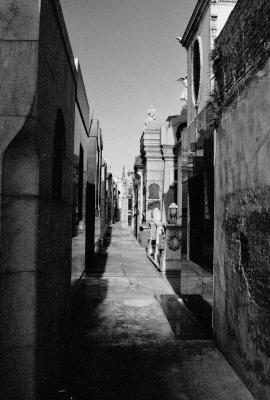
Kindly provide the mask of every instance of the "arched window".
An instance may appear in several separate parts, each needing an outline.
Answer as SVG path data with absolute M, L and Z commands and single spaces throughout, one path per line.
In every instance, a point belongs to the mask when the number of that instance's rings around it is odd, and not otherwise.
M 53 143 L 53 158 L 52 181 L 52 196 L 54 200 L 58 200 L 62 198 L 63 194 L 63 169 L 65 150 L 65 126 L 64 117 L 62 111 L 58 110 L 56 119 L 55 123 Z
M 198 103 L 199 95 L 200 91 L 202 67 L 202 61 L 201 57 L 202 57 L 201 51 L 201 47 L 199 38 L 197 38 L 194 43 L 193 48 L 193 77 L 192 82 L 193 86 L 193 90 L 194 102 L 196 105 Z

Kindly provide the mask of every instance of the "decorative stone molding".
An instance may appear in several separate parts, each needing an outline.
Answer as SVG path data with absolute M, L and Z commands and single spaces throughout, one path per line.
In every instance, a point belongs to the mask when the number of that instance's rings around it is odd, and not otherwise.
M 182 239 L 181 241 L 182 233 L 182 227 L 179 225 L 174 224 L 174 225 L 167 224 L 163 226 L 165 231 L 164 250 L 164 254 L 161 267 L 163 271 L 172 270 L 180 270 L 181 266 L 180 259 L 181 261 Z
M 179 250 L 181 246 L 181 235 L 177 232 L 171 232 L 168 239 L 168 245 L 169 249 L 173 250 L 174 251 Z

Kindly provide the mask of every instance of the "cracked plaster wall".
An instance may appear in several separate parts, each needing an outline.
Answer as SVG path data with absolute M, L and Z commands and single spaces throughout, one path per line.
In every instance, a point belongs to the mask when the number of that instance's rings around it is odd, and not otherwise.
M 258 400 L 270 399 L 270 317 L 269 313 L 270 301 L 270 163 L 270 65 L 269 60 L 264 68 L 254 74 L 253 79 L 223 113 L 221 123 L 217 132 L 217 151 L 215 171 L 215 207 L 214 300 L 214 328 L 219 345 L 229 360 Z

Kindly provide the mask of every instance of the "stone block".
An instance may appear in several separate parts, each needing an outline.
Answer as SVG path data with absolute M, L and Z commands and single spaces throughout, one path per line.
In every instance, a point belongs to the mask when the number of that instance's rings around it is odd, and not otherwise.
M 157 223 L 156 224 L 156 243 L 154 257 L 155 260 L 158 264 L 159 266 L 160 262 L 161 254 L 164 249 L 164 231 L 163 226 L 161 222 Z
M 150 226 L 148 225 L 141 225 L 140 228 L 140 243 L 144 248 L 148 248 L 149 241 L 150 235 Z
M 12 273 L 1 275 L 0 286 L 0 317 L 1 315 L 0 332 L 1 342 L 0 347 L 1 359 L 4 352 L 9 352 L 10 349 L 17 347 L 33 346 L 36 326 L 35 325 L 36 296 L 35 277 L 35 272 L 22 272 L 20 273 Z
M 153 256 L 155 252 L 156 244 L 156 236 L 157 232 L 155 223 L 150 223 L 150 238 L 148 246 L 148 254 L 151 256 Z
M 71 272 L 67 264 L 67 260 L 58 258 L 52 261 L 37 272 L 37 314 L 36 318 L 37 322 L 38 358 L 38 362 L 43 371 L 46 376 L 51 376 L 50 370 L 54 367 L 57 362 L 59 351 L 64 344 L 67 337 L 67 312 L 69 305 L 70 286 L 71 278 Z
M 1 273 L 9 272 L 30 271 L 35 270 L 36 265 L 37 224 L 38 224 L 37 218 L 38 208 L 37 200 L 29 198 L 11 197 L 3 197 L 2 204 L 2 242 Z
M 0 38 L 3 40 L 37 40 L 39 35 L 39 24 L 40 2 L 37 0 L 0 0 L 0 7 L 1 11 L 0 18 Z
M 164 255 L 162 269 L 164 271 L 170 269 L 174 270 L 181 269 L 180 261 L 181 259 L 181 249 L 182 227 L 177 225 L 167 224 L 165 228 L 165 234 Z
M 3 195 L 20 196 L 37 196 L 39 191 L 39 161 L 36 152 L 36 139 L 33 130 L 33 125 L 30 129 L 23 129 L 16 137 L 8 147 L 4 156 L 3 173 L 4 173 L 3 180 Z
M 11 141 L 22 128 L 25 122 L 25 117 L 19 116 L 0 116 L 0 135 L 1 139 L 0 146 L 0 162 L 3 155 L 8 145 Z M 2 169 L 0 169 L 0 174 L 2 173 Z
M 39 256 L 37 269 L 40 269 L 47 265 L 55 260 L 64 258 L 69 261 L 71 242 L 71 211 L 70 207 L 66 206 L 62 203 L 44 200 L 39 202 Z
M 19 398 L 21 400 L 35 400 L 35 360 L 34 347 L 14 347 L 0 356 L 0 368 L 1 372 L 0 376 L 1 396 L 3 399 L 16 400 Z
M 37 64 L 38 42 L 34 42 L 28 41 L 22 42 L 2 41 L 0 48 L 0 59 L 6 61 L 0 63 L 0 81 L 6 83 L 1 85 L 0 115 L 28 116 L 33 102 L 36 86 L 37 76 Z M 17 68 L 13 68 L 15 64 Z

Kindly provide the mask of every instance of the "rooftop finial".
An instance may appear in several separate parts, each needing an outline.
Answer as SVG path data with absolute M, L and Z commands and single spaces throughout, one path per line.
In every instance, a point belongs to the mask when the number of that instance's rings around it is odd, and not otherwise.
M 125 167 L 123 164 L 122 178 L 123 182 L 126 178 L 125 171 Z

